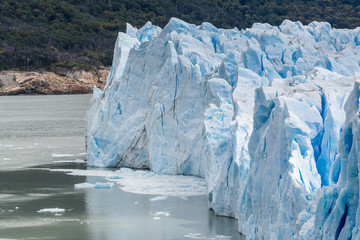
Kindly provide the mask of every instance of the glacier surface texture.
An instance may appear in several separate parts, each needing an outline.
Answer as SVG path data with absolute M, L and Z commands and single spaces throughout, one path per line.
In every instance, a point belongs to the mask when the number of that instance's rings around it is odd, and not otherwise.
M 148 22 L 144 27 L 137 29 L 128 24 L 126 33 L 119 33 L 114 51 L 113 63 L 104 92 L 95 88 L 87 115 L 86 128 L 87 162 L 89 166 L 108 167 L 128 167 L 148 169 L 161 174 L 179 174 L 199 176 L 206 180 L 209 206 L 218 214 L 238 218 L 239 230 L 248 239 L 360 239 L 359 177 L 360 141 L 360 122 L 359 107 L 360 85 L 357 81 L 360 61 L 360 29 L 334 29 L 327 23 L 314 22 L 306 26 L 298 22 L 284 21 L 279 27 L 266 24 L 254 24 L 252 28 L 244 30 L 232 29 L 218 29 L 209 23 L 203 23 L 199 27 L 174 18 L 162 29 Z

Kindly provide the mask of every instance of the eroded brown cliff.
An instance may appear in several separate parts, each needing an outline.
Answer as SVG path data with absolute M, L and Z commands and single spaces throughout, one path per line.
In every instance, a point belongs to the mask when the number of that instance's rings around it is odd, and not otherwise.
M 102 89 L 104 88 L 109 70 L 105 68 L 87 71 L 82 70 L 70 71 L 65 71 L 61 72 L 61 75 L 51 72 L 44 71 L 40 72 L 32 72 L 6 71 L 0 72 L 0 95 L 38 94 L 82 94 L 91 93 L 94 85 Z

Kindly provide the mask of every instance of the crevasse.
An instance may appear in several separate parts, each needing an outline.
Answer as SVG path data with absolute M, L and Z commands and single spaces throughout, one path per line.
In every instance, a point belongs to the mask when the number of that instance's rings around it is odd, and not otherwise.
M 119 33 L 115 46 L 113 63 L 104 92 L 95 88 L 86 119 L 87 163 L 91 166 L 111 167 L 120 166 L 150 169 L 156 173 L 194 175 L 204 177 L 207 183 L 209 206 L 218 214 L 235 217 L 239 222 L 239 231 L 250 239 L 358 239 L 358 181 L 359 137 L 357 116 L 359 103 L 358 84 L 355 80 L 360 69 L 360 47 L 357 40 L 360 36 L 360 29 L 332 29 L 328 23 L 314 22 L 306 26 L 298 22 L 285 21 L 278 27 L 262 24 L 254 24 L 252 28 L 244 30 L 232 29 L 218 29 L 208 22 L 197 26 L 172 18 L 163 30 L 148 22 L 144 27 L 137 29 L 128 24 L 126 33 Z

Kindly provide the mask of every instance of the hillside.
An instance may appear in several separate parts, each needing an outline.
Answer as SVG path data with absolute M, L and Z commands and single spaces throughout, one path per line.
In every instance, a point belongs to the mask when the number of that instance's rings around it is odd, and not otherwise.
M 17 0 L 0 0 L 0 70 L 14 69 L 23 70 L 45 69 L 56 72 L 57 69 L 82 69 L 89 70 L 100 65 L 107 66 L 111 65 L 114 42 L 118 31 L 124 31 L 126 21 L 139 28 L 149 20 L 162 28 L 171 17 L 176 17 L 192 23 L 199 24 L 205 20 L 221 28 L 243 28 L 250 27 L 255 22 L 267 22 L 273 25 L 278 25 L 285 19 L 298 20 L 305 24 L 315 20 L 329 22 L 334 28 L 354 28 L 360 25 L 360 2 L 356 0 L 219 0 L 200 0 L 196 1 L 184 0 L 125 0 L 121 1 L 111 0 L 29 0 L 25 1 Z

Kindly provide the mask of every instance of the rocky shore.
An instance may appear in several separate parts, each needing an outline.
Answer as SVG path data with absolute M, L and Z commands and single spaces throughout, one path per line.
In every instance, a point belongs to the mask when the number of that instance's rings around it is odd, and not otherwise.
M 82 94 L 91 93 L 94 85 L 101 89 L 105 86 L 106 80 L 109 70 L 107 67 L 88 71 L 80 70 L 64 70 L 57 73 L 45 71 L 31 72 L 9 71 L 4 71 L 0 72 L 0 95 L 38 94 Z

